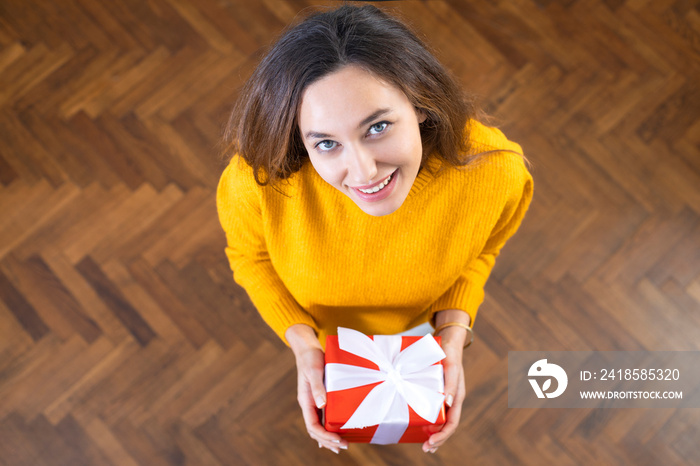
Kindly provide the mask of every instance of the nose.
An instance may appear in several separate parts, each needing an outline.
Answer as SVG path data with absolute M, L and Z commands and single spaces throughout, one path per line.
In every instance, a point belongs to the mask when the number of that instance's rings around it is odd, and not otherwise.
M 371 184 L 378 173 L 377 169 L 376 162 L 371 152 L 361 147 L 354 147 L 345 153 L 347 154 L 346 164 L 350 181 L 354 184 L 359 185 L 364 185 Z

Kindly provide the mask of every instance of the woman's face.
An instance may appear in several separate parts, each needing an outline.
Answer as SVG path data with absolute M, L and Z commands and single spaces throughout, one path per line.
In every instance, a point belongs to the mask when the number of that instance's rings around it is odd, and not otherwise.
M 401 90 L 380 80 L 373 75 L 355 66 L 347 66 L 309 85 L 303 94 L 299 114 L 299 128 L 313 167 L 324 180 L 350 198 L 366 213 L 375 216 L 387 215 L 397 210 L 403 203 L 410 191 L 419 169 L 422 156 L 422 146 L 418 124 L 426 118 L 414 108 Z

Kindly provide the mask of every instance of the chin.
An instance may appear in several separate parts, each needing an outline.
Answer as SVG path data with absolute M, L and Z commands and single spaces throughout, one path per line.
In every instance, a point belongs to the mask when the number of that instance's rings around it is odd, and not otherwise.
M 369 215 L 376 217 L 380 217 L 388 215 L 396 211 L 398 209 L 371 209 L 360 207 L 363 211 Z
M 396 205 L 393 202 L 382 205 L 369 205 L 360 201 L 355 201 L 356 205 L 364 212 L 369 215 L 376 217 L 380 217 L 388 215 L 393 213 L 400 208 L 402 204 Z

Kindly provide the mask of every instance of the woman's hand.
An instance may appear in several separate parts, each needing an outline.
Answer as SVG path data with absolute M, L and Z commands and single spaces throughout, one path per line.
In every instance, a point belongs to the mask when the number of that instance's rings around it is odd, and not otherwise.
M 455 432 L 460 420 L 462 405 L 466 394 L 464 372 L 462 361 L 463 350 L 467 335 L 467 331 L 459 326 L 451 326 L 442 330 L 439 334 L 441 338 L 441 346 L 446 355 L 443 365 L 444 370 L 446 403 L 448 408 L 446 415 L 446 422 L 441 431 L 434 434 L 423 445 L 423 451 L 433 453 Z M 447 310 L 436 313 L 436 328 L 447 322 L 459 322 L 469 325 L 471 316 L 460 310 Z
M 304 323 L 291 326 L 286 332 L 285 336 L 291 347 L 295 356 L 298 374 L 298 401 L 301 408 L 307 431 L 312 438 L 318 442 L 319 448 L 324 447 L 338 453 L 340 449 L 347 449 L 348 443 L 335 433 L 326 431 L 319 421 L 319 410 L 326 405 L 326 393 L 323 381 L 324 373 L 324 353 L 313 329 Z

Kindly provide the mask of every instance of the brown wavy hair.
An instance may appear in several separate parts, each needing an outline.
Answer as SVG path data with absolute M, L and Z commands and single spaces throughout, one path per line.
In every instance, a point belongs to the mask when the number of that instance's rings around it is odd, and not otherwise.
M 477 115 L 473 99 L 467 98 L 448 71 L 439 62 L 424 43 L 402 22 L 372 5 L 357 6 L 345 5 L 332 11 L 318 12 L 285 31 L 264 57 L 244 86 L 230 118 L 225 134 L 225 158 L 230 159 L 236 152 L 252 167 L 258 184 L 265 185 L 287 178 L 300 169 L 308 157 L 298 126 L 298 112 L 304 90 L 315 81 L 348 65 L 358 66 L 403 91 L 415 108 L 424 112 L 427 118 L 420 126 L 423 151 L 422 167 L 430 155 L 435 154 L 450 164 L 458 166 L 468 163 L 468 122 Z

